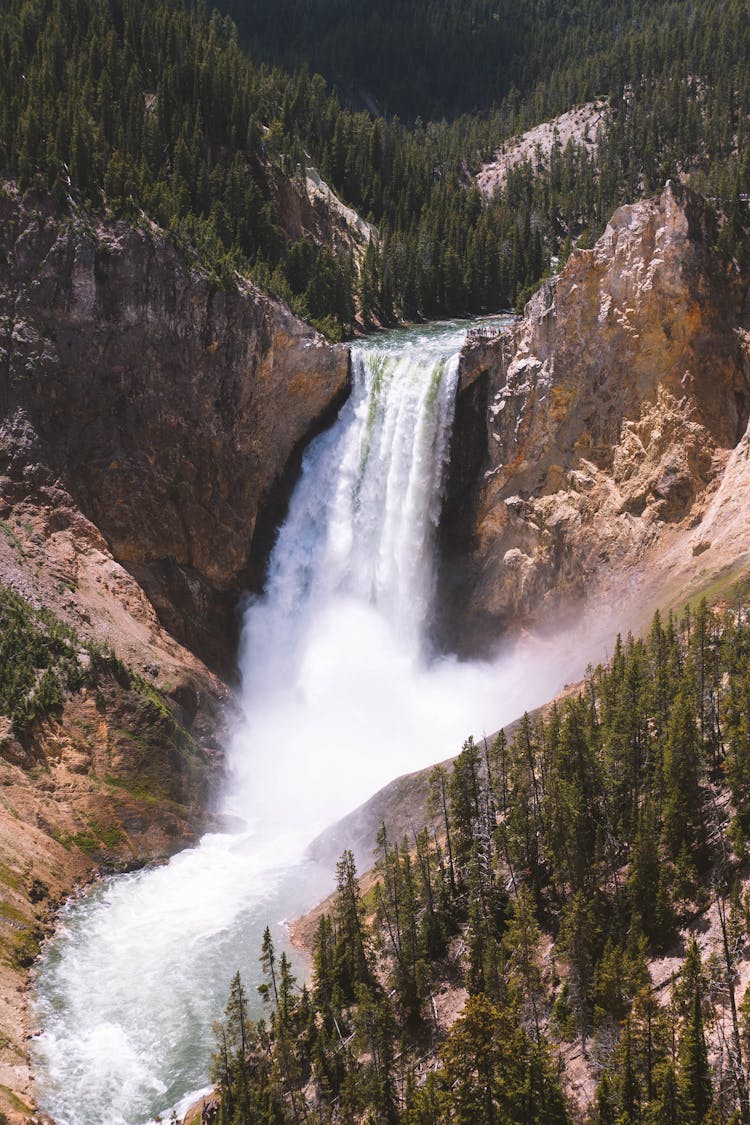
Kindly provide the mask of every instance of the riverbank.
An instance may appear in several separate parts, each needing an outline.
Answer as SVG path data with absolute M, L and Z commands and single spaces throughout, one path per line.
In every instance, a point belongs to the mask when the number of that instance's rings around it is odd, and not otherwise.
M 162 860 L 195 841 L 211 822 L 207 809 L 219 775 L 228 692 L 216 677 L 161 629 L 154 612 L 135 580 L 113 560 L 99 533 L 58 490 L 56 502 L 0 501 L 0 606 L 5 718 L 0 719 L 0 1110 L 14 1124 L 29 1121 L 35 1106 L 29 1051 L 30 1037 L 36 1029 L 28 1010 L 30 968 L 65 899 L 103 872 L 120 871 Z
M 206 815 L 167 796 L 147 792 L 147 782 L 129 784 L 127 779 L 105 771 L 105 756 L 112 771 L 112 744 L 147 738 L 155 757 L 164 745 L 164 734 L 155 722 L 137 721 L 127 694 L 103 715 L 90 692 L 67 701 L 60 720 L 47 722 L 34 734 L 33 763 L 25 767 L 0 758 L 0 1108 L 13 1124 L 28 1121 L 36 1108 L 29 1048 L 31 1036 L 37 1031 L 29 1008 L 31 968 L 43 942 L 58 922 L 61 904 L 101 874 L 161 861 L 194 842 L 211 821 Z M 121 727 L 126 709 L 130 711 L 128 733 Z

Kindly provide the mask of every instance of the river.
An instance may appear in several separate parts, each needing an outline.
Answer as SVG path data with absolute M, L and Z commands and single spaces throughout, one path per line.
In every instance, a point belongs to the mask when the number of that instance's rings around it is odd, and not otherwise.
M 481 664 L 430 652 L 426 640 L 432 612 L 435 576 L 434 543 L 451 430 L 459 351 L 467 325 L 454 323 L 388 333 L 353 349 L 353 391 L 334 426 L 311 445 L 270 562 L 265 594 L 246 606 L 240 654 L 242 719 L 231 742 L 224 808 L 245 827 L 233 835 L 211 835 L 164 866 L 106 880 L 67 906 L 35 972 L 34 1010 L 40 1033 L 34 1042 L 40 1106 L 61 1125 L 144 1125 L 206 1087 L 213 1044 L 212 1022 L 223 1015 L 231 976 L 239 968 L 252 996 L 261 976 L 258 961 L 262 931 L 267 923 L 279 948 L 287 941 L 283 922 L 315 904 L 331 889 L 333 875 L 305 858 L 305 845 L 322 828 L 353 808 L 394 777 L 457 753 L 467 735 L 489 732 L 545 699 L 573 669 L 569 659 L 539 660 L 532 651 Z M 297 973 L 308 968 L 297 956 Z

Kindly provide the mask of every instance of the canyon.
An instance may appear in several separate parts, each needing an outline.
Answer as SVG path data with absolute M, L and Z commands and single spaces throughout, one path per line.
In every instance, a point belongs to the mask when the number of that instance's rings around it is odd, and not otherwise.
M 232 702 L 238 600 L 262 586 L 266 562 L 308 442 L 332 421 L 350 389 L 348 348 L 330 346 L 277 302 L 242 281 L 228 288 L 188 263 L 152 225 L 59 218 L 49 200 L 8 189 L 0 203 L 0 581 L 66 624 L 85 643 L 113 653 L 129 672 L 105 671 L 97 690 L 83 688 L 20 740 L 6 728 L 1 749 L 0 866 L 3 1005 L 0 1009 L 0 1107 L 12 1121 L 28 1120 L 33 1104 L 26 1053 L 23 981 L 29 960 L 61 897 L 96 870 L 130 866 L 174 853 L 208 827 Z M 575 250 L 558 275 L 544 284 L 509 331 L 470 338 L 463 349 L 441 533 L 439 637 L 444 646 L 468 654 L 491 651 L 502 635 L 557 624 L 581 609 L 635 626 L 657 605 L 677 605 L 708 588 L 723 589 L 745 574 L 750 551 L 747 511 L 749 379 L 747 279 L 715 250 L 717 220 L 704 200 L 671 182 L 660 197 L 618 210 L 593 250 Z M 399 783 L 399 805 L 426 802 L 420 779 Z M 393 807 L 388 791 L 365 818 L 371 828 Z

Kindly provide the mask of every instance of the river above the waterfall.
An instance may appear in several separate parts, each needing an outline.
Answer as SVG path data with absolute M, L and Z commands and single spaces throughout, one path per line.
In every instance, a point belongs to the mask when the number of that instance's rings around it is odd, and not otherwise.
M 38 1103 L 60 1125 L 144 1125 L 207 1086 L 214 1043 L 212 1023 L 223 1015 L 232 976 L 239 969 L 252 998 L 260 981 L 260 942 L 267 924 L 278 947 L 289 949 L 283 922 L 309 909 L 332 889 L 334 876 L 305 857 L 305 845 L 320 831 L 396 776 L 455 755 L 468 735 L 488 733 L 546 699 L 565 680 L 583 672 L 584 654 L 558 653 L 541 661 L 532 647 L 486 664 L 430 652 L 427 640 L 434 598 L 434 543 L 449 448 L 459 351 L 468 325 L 451 323 L 384 334 L 353 349 L 353 390 L 335 425 L 311 445 L 271 559 L 266 588 L 246 609 L 240 655 L 242 717 L 231 741 L 224 811 L 245 827 L 235 833 L 210 835 L 163 866 L 105 880 L 67 905 L 35 971 L 34 1010 L 40 1033 L 35 1040 Z M 298 975 L 307 971 L 305 960 L 294 954 Z

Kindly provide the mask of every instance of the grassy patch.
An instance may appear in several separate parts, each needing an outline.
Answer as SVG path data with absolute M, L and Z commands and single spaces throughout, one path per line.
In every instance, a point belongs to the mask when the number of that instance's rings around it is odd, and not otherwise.
M 69 843 L 76 847 L 87 855 L 92 856 L 99 848 L 98 841 L 93 832 L 87 830 L 72 834 L 67 837 Z
M 55 834 L 55 839 L 68 850 L 73 846 L 77 848 L 89 857 L 94 857 L 102 850 L 113 850 L 123 841 L 123 834 L 121 828 L 116 825 L 103 825 L 95 821 L 91 821 L 88 828 L 76 833 Z
M 16 1095 L 14 1092 L 4 1085 L 0 1085 L 0 1091 L 12 1108 L 18 1112 L 26 1114 L 30 1114 L 33 1108 Z
M 51 834 L 53 840 L 64 848 L 69 851 L 72 845 L 72 839 L 69 834 L 60 832 L 59 830 L 53 830 Z
M 36 927 L 27 927 L 12 944 L 11 954 L 13 963 L 19 969 L 29 969 L 38 956 L 41 948 L 42 932 Z
M 16 534 L 7 522 L 0 520 L 0 529 L 12 547 L 23 554 L 23 550 L 21 542 Z
M 104 780 L 106 784 L 123 790 L 135 798 L 152 803 L 156 803 L 169 797 L 162 784 L 149 776 L 144 776 L 136 779 L 119 777 L 105 773 Z
M 99 826 L 96 829 L 99 838 L 106 848 L 113 849 L 119 845 L 123 839 L 123 834 L 121 828 L 115 825 L 110 825 L 106 827 Z
M 26 916 L 7 902 L 0 901 L 0 920 L 7 924 L 9 930 L 4 936 L 2 945 L 6 953 L 7 961 L 13 968 L 26 969 L 32 964 L 38 954 L 42 937 L 41 931 L 34 923 L 30 924 Z
M 720 602 L 725 602 L 732 608 L 747 604 L 750 600 L 750 570 L 745 565 L 728 567 L 711 582 L 690 598 L 687 604 L 691 610 L 695 610 L 703 599 L 710 605 Z
M 20 890 L 21 886 L 21 879 L 18 874 L 5 864 L 0 863 L 0 883 L 12 890 Z
M 0 901 L 0 918 L 6 920 L 14 925 L 19 925 L 26 926 L 27 920 L 25 916 L 17 909 L 4 901 Z

